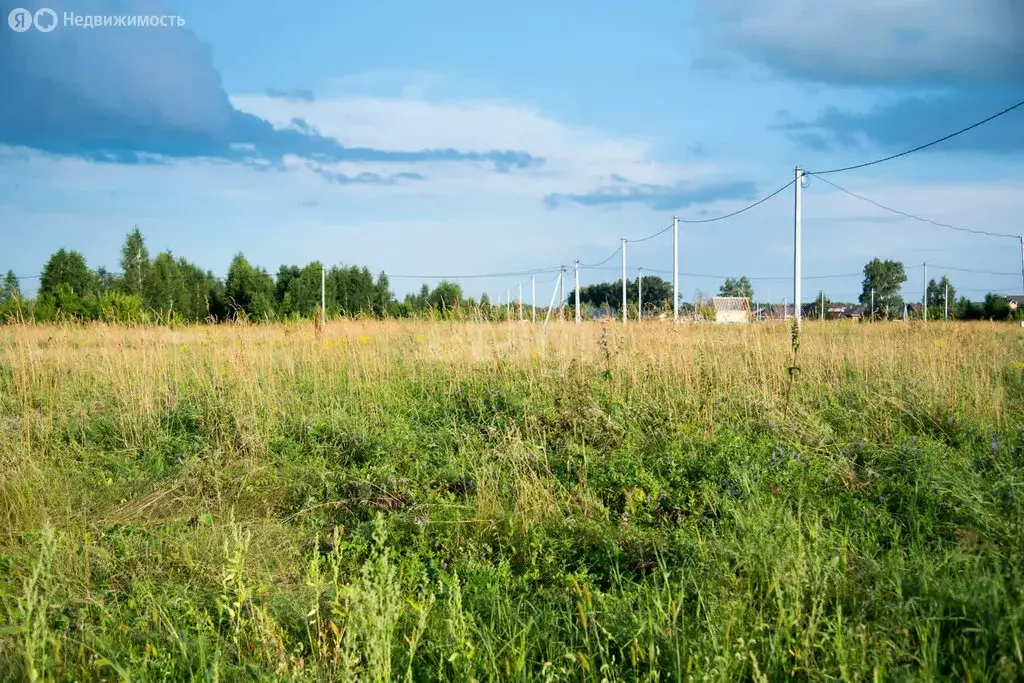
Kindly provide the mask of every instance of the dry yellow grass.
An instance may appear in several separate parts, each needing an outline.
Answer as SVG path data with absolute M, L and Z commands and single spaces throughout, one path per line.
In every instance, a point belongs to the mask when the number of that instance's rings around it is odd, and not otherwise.
M 181 327 L 9 326 L 0 329 L 0 499 L 0 600 L 11 623 L 35 624 L 34 600 L 50 600 L 44 614 L 73 613 L 97 633 L 86 640 L 122 666 L 172 678 L 253 667 L 271 676 L 336 680 L 371 648 L 381 663 L 414 656 L 392 630 L 423 613 L 399 610 L 381 622 L 351 620 L 353 660 L 343 665 L 324 643 L 343 640 L 340 625 L 295 626 L 320 608 L 320 589 L 387 602 L 400 592 L 412 604 L 447 604 L 443 621 L 422 621 L 426 642 L 415 655 L 450 678 L 539 675 L 546 661 L 568 656 L 565 679 L 583 675 L 592 660 L 677 677 L 685 671 L 720 669 L 724 678 L 751 676 L 749 659 L 735 659 L 732 639 L 771 632 L 773 640 L 742 646 L 777 678 L 808 673 L 857 679 L 890 667 L 922 674 L 979 672 L 1003 660 L 1018 623 L 1004 613 L 996 641 L 942 633 L 942 654 L 896 626 L 922 604 L 943 616 L 948 608 L 931 594 L 908 598 L 905 610 L 879 616 L 892 599 L 885 587 L 925 570 L 962 600 L 973 584 L 986 585 L 985 599 L 1019 606 L 1015 577 L 999 564 L 1022 549 L 1013 532 L 1021 514 L 1004 512 L 1018 469 L 1015 451 L 1024 400 L 1024 331 L 1002 324 L 805 322 L 795 359 L 787 324 L 720 326 L 667 322 L 509 323 L 334 321 L 319 330 L 312 323 Z M 52 625 L 0 638 L 0 664 L 41 666 L 40 647 L 61 650 L 50 669 L 77 678 L 97 676 L 93 660 Z M 401 582 L 361 545 L 370 514 L 385 516 L 412 577 L 435 565 L 452 587 L 436 594 Z M 314 539 L 337 533 L 354 559 L 330 582 L 313 571 Z M 579 580 L 593 593 L 605 592 L 606 631 L 574 631 L 580 605 L 566 597 Z M 247 623 L 222 621 L 194 595 L 252 602 Z M 475 649 L 519 641 L 521 659 L 470 660 L 461 647 L 473 640 Z M 28 578 L 44 558 L 62 587 L 48 598 Z M 827 606 L 839 602 L 867 627 L 845 636 Z M 219 658 L 216 666 L 174 643 L 185 632 Z M 247 661 L 227 633 L 254 643 L 276 643 Z M 672 646 L 689 652 L 670 664 L 644 652 Z M 712 628 L 684 594 L 720 614 Z M 477 607 L 463 607 L 451 591 L 473 588 Z M 536 593 L 538 620 L 517 610 Z M 55 529 L 53 555 L 36 541 Z M 662 578 L 648 580 L 658 558 L 667 563 Z M 958 608 L 976 615 L 992 608 L 980 603 Z M 153 650 L 131 633 L 153 632 Z M 801 602 L 805 593 L 822 602 L 812 610 Z M 367 571 L 385 583 L 363 585 Z M 449 564 L 473 580 L 447 575 Z M 466 633 L 444 636 L 455 622 Z

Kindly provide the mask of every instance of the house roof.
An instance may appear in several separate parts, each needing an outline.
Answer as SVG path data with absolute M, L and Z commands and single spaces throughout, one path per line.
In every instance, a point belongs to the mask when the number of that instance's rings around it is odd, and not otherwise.
M 716 311 L 749 311 L 749 300 L 745 297 L 712 297 L 712 304 Z
M 763 306 L 759 309 L 763 315 L 774 317 L 783 317 L 783 315 L 793 316 L 794 310 L 792 304 L 786 305 L 785 307 L 781 304 L 773 304 L 768 306 Z
M 1005 300 L 1009 303 L 1011 302 L 1019 305 L 1024 304 L 1024 295 L 1005 295 Z

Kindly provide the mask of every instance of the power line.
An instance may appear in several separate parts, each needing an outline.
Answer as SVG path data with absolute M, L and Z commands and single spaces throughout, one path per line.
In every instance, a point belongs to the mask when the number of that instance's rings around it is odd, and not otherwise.
M 748 211 L 773 198 L 794 184 L 795 180 L 790 181 L 770 194 L 739 210 L 717 217 L 706 219 L 695 220 L 679 219 L 679 223 L 694 224 L 700 224 L 714 222 L 730 218 Z
M 466 274 L 467 275 L 423 275 L 405 274 L 387 275 L 388 278 L 407 279 L 440 280 L 485 279 L 490 278 L 515 277 L 548 273 L 560 271 L 559 267 L 546 268 L 531 270 L 494 273 Z
M 626 239 L 627 243 L 639 243 L 644 242 L 657 237 L 663 234 L 674 227 L 674 222 L 665 228 L 653 234 L 643 238 L 637 239 Z
M 939 265 L 935 265 L 929 264 L 929 267 L 944 270 L 956 271 L 977 274 L 1008 276 L 1020 277 L 1020 273 L 1001 272 L 961 268 Z
M 1015 235 L 965 228 L 943 223 L 930 219 L 922 217 L 889 207 L 864 196 L 850 191 L 827 179 L 822 177 L 817 173 L 810 173 L 806 174 L 817 177 L 822 181 L 846 194 L 884 210 L 904 217 L 937 226 L 963 232 L 1017 240 L 1019 237 Z
M 586 269 L 590 270 L 599 268 L 612 259 L 616 256 L 620 254 L 622 250 L 621 246 L 613 252 L 609 257 L 602 261 L 596 264 L 591 265 L 583 264 L 579 265 L 581 269 Z
M 1006 114 L 1024 105 L 1024 99 L 1001 111 L 971 125 L 940 138 L 914 148 L 873 161 L 850 166 L 822 171 L 814 171 L 811 175 L 819 175 L 837 173 L 863 168 L 878 164 L 917 152 L 955 137 L 974 129 Z
M 980 293 L 981 292 L 997 294 L 1000 293 L 996 290 L 991 288 L 984 288 L 980 289 L 972 288 L 959 288 L 959 287 L 955 289 L 957 293 L 966 292 Z
M 752 209 L 770 200 L 794 184 L 795 180 L 790 180 L 786 184 L 760 199 L 740 209 L 721 216 L 707 219 L 697 219 L 693 220 L 679 219 L 679 223 L 692 224 L 701 224 L 714 222 L 727 219 L 736 216 Z M 626 239 L 626 243 L 636 243 L 643 242 L 661 235 L 674 227 L 674 222 L 658 232 L 643 238 L 634 240 Z M 588 269 L 593 269 L 600 266 L 609 261 L 621 252 L 621 246 L 617 250 L 606 259 L 598 264 L 590 265 L 581 265 L 581 268 Z
M 863 275 L 862 271 L 854 273 L 849 273 L 809 276 L 802 276 L 804 280 L 823 279 L 834 279 L 850 277 L 859 277 Z M 679 272 L 680 277 L 686 277 L 716 279 L 726 279 L 736 277 L 731 275 L 710 274 Z M 788 276 L 779 276 L 747 277 L 748 280 L 755 281 L 788 281 L 792 280 L 792 275 Z M 670 275 L 670 271 L 656 269 L 644 268 L 644 273 L 650 273 Z M 613 271 L 620 272 L 618 268 L 592 268 L 591 270 Z

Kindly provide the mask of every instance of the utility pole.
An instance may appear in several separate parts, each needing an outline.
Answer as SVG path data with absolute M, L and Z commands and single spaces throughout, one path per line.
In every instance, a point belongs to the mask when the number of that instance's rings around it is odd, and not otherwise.
M 794 235 L 794 315 L 798 329 L 801 325 L 801 313 L 800 309 L 801 303 L 801 209 L 802 199 L 801 195 L 803 171 L 798 165 L 795 170 Z
M 523 319 L 523 315 L 522 292 L 522 282 L 517 283 L 518 288 L 517 307 L 518 305 L 519 317 L 520 321 L 524 320 Z
M 1021 249 L 1021 253 L 1022 263 L 1021 267 L 1022 283 L 1022 294 L 1024 294 L 1024 235 L 1019 236 Z
M 638 267 L 638 320 L 642 321 L 643 300 L 642 295 L 642 267 Z
M 923 262 L 923 278 L 922 282 L 923 286 L 923 321 L 927 323 L 927 308 L 928 304 L 927 293 L 927 264 Z
M 788 299 L 784 296 L 783 306 L 784 320 L 788 320 Z
M 575 296 L 574 294 L 575 302 L 575 318 L 577 324 L 581 322 L 580 294 L 579 271 L 580 263 L 578 259 L 574 262 L 574 284 Z
M 821 295 L 821 310 L 820 321 L 824 321 L 825 304 L 824 293 L 822 290 Z
M 944 320 L 948 321 L 948 280 L 945 285 L 944 302 Z
M 622 266 L 622 317 L 623 323 L 627 323 L 627 292 L 626 269 L 626 238 L 621 238 Z
M 563 276 L 562 271 L 560 271 L 556 285 L 553 289 L 551 301 L 545 317 L 544 323 L 545 327 L 551 315 L 555 301 L 555 297 L 557 296 L 562 283 L 562 278 Z
M 531 310 L 531 317 L 532 323 L 536 323 L 536 285 L 535 280 L 536 276 L 531 274 L 531 289 L 532 293 Z
M 511 299 L 510 288 L 507 288 L 507 316 L 511 321 Z
M 322 326 L 325 325 L 325 269 L 326 268 L 322 267 L 321 292 L 321 320 Z
M 673 316 L 674 322 L 678 322 L 678 304 L 679 294 L 678 281 L 679 277 L 678 272 L 678 229 L 679 221 L 678 216 L 674 216 L 673 223 Z M 1024 238 L 1022 238 L 1022 259 L 1024 259 Z M 1024 276 L 1024 260 L 1022 260 L 1022 276 Z
M 871 293 L 871 321 L 874 322 L 875 318 L 875 291 L 872 286 Z
M 559 316 L 559 321 L 564 320 L 565 297 L 564 292 L 564 276 L 566 269 L 564 265 L 560 266 L 559 285 L 559 295 L 560 299 Z

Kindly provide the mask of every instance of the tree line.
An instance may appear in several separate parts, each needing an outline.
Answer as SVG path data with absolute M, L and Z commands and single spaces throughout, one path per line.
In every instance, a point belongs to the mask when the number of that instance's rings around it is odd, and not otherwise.
M 327 316 L 394 318 L 427 315 L 444 318 L 471 315 L 484 320 L 497 320 L 519 315 L 531 316 L 528 305 L 523 313 L 506 305 L 494 306 L 485 293 L 479 300 L 464 296 L 460 284 L 442 280 L 432 288 L 425 284 L 416 292 L 396 300 L 385 272 L 374 275 L 364 266 L 325 266 L 316 260 L 304 266 L 281 265 L 275 275 L 249 263 L 241 252 L 234 257 L 223 279 L 166 250 L 151 258 L 141 231 L 137 227 L 127 234 L 121 250 L 121 273 L 112 273 L 102 267 L 92 271 L 81 253 L 63 248 L 52 254 L 42 270 L 36 298 L 23 297 L 18 279 L 8 270 L 0 294 L 0 321 L 104 320 L 110 322 L 220 322 L 239 319 L 258 321 L 310 318 L 320 315 L 322 292 Z M 902 319 L 905 303 L 899 291 L 908 278 L 902 262 L 876 259 L 865 265 L 860 300 L 866 316 L 881 319 Z M 1024 311 L 1012 311 L 1004 297 L 990 292 L 981 303 L 956 297 L 956 289 L 945 275 L 927 284 L 928 318 L 943 318 L 947 300 L 950 318 L 1004 320 L 1024 315 Z M 650 275 L 626 281 L 627 313 L 635 319 L 641 305 L 646 315 L 672 312 L 673 285 L 659 277 Z M 579 297 L 584 318 L 603 312 L 622 311 L 622 279 L 580 287 Z M 718 295 L 754 299 L 754 290 L 749 277 L 725 278 Z M 709 302 L 699 293 L 694 303 L 680 302 L 680 314 L 687 315 L 696 308 L 707 308 Z M 563 306 L 556 307 L 555 315 L 573 316 L 576 291 L 570 291 Z M 833 305 L 820 291 L 818 300 Z M 817 303 L 807 305 L 808 311 L 817 310 Z M 920 316 L 918 301 L 913 315 Z
M 223 279 L 166 250 L 151 258 L 141 231 L 137 228 L 128 233 L 121 250 L 121 273 L 113 273 L 102 267 L 92 270 L 81 253 L 63 248 L 52 254 L 42 270 L 36 298 L 24 297 L 14 272 L 7 271 L 0 295 L 0 320 L 48 322 L 63 320 L 101 320 L 109 322 L 221 322 L 240 319 L 259 321 L 310 318 L 320 315 L 322 299 L 329 317 L 407 317 L 421 313 L 449 317 L 461 310 L 474 310 L 491 317 L 502 313 L 484 297 L 479 302 L 464 296 L 458 283 L 442 281 L 432 288 L 424 284 L 420 291 L 397 301 L 384 271 L 375 276 L 364 266 L 325 266 L 317 260 L 304 266 L 282 265 L 275 275 L 249 263 L 241 252 L 234 257 Z
M 909 315 L 913 317 L 923 317 L 920 298 L 906 302 L 901 294 L 902 287 L 908 280 L 905 267 L 902 262 L 875 258 L 863 267 L 862 290 L 857 302 L 863 307 L 865 318 L 888 319 L 903 319 L 905 306 L 912 309 Z M 957 289 L 944 274 L 939 280 L 931 278 L 925 287 L 928 319 L 942 319 L 948 309 L 949 318 L 965 320 L 978 320 L 983 319 L 1000 320 L 1019 319 L 1024 315 L 1024 311 L 1013 311 L 1003 295 L 989 292 L 981 302 L 975 302 L 966 297 L 957 298 Z M 754 291 L 750 280 L 746 276 L 737 278 L 727 278 L 719 289 L 719 296 L 746 297 L 754 302 Z M 829 300 L 824 291 L 820 291 L 814 304 L 804 304 L 805 314 L 816 316 L 822 301 L 826 310 L 838 304 Z M 848 302 L 837 305 L 852 306 Z

